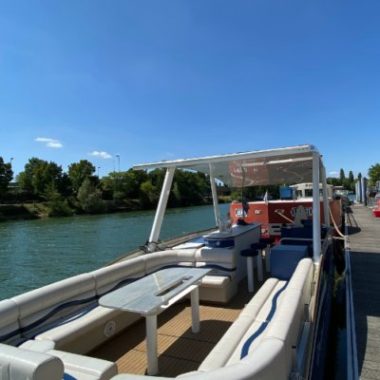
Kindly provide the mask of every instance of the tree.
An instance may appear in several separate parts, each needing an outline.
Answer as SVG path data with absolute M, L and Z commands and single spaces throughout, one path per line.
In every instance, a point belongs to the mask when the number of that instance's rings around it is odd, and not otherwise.
M 376 181 L 380 181 L 380 164 L 378 163 L 376 164 L 371 166 L 369 170 L 368 171 L 370 182 L 371 185 L 376 185 Z
M 101 179 L 101 184 L 102 188 L 105 193 L 112 194 L 111 198 L 114 199 L 119 199 L 119 200 L 128 198 L 131 199 L 138 199 L 140 195 L 140 185 L 148 179 L 146 172 L 142 171 L 136 171 L 131 169 L 126 172 L 113 172 L 106 176 Z
M 102 199 L 101 191 L 95 187 L 90 178 L 85 178 L 80 188 L 79 188 L 77 197 L 81 208 L 87 213 L 100 213 L 106 211 L 106 207 L 105 203 Z
M 74 163 L 69 166 L 68 171 L 68 175 L 71 182 L 74 193 L 77 194 L 85 179 L 92 177 L 95 172 L 96 168 L 92 163 L 87 160 L 80 160 L 78 163 Z
M 153 185 L 150 179 L 141 184 L 140 187 L 140 202 L 143 208 L 148 208 L 154 206 L 158 202 L 159 196 L 159 192 L 156 186 Z
M 73 211 L 70 206 L 67 199 L 64 198 L 61 194 L 55 187 L 56 186 L 53 185 L 49 186 L 46 192 L 46 197 L 48 202 L 49 210 L 49 216 L 69 216 L 73 215 Z
M 12 168 L 10 163 L 5 163 L 2 157 L 0 155 L 0 198 L 1 198 L 6 194 L 8 187 L 9 184 L 13 178 L 13 173 Z
M 177 170 L 174 176 L 173 183 L 172 194 L 169 200 L 171 206 L 187 206 L 204 204 L 208 196 L 210 196 L 210 190 L 209 181 L 204 174 L 200 173 L 194 173 L 189 171 Z
M 343 169 L 341 167 L 340 172 L 340 176 L 339 176 L 341 184 L 343 184 L 344 181 L 346 177 L 345 178 L 345 173 Z
M 53 162 L 49 162 L 33 157 L 28 162 L 25 166 L 24 171 L 19 174 L 18 179 L 19 184 L 21 189 L 32 193 L 38 197 L 45 197 L 46 193 L 51 185 L 58 189 L 60 187 L 62 179 L 62 167 Z

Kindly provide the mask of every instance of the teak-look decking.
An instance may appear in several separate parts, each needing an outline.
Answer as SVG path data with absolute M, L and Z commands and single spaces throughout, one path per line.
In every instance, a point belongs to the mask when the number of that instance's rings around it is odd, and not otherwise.
M 359 375 L 361 379 L 366 380 L 380 379 L 380 218 L 375 218 L 372 214 L 370 209 L 360 205 L 355 205 L 351 207 L 352 213 L 348 213 L 349 236 L 349 240 L 351 252 L 351 264 L 354 307 Z
M 191 310 L 189 300 L 180 301 L 158 316 L 158 354 L 160 375 L 173 377 L 183 373 L 196 370 L 208 354 L 238 316 L 243 307 L 254 295 L 248 293 L 246 279 L 240 283 L 238 293 L 231 302 L 226 305 L 201 302 L 200 310 L 201 330 L 197 335 L 191 332 Z M 93 351 L 88 355 L 116 362 L 120 373 L 146 374 L 147 362 L 145 331 L 145 320 L 141 319 L 122 333 Z M 259 283 L 255 283 L 255 290 L 259 287 Z

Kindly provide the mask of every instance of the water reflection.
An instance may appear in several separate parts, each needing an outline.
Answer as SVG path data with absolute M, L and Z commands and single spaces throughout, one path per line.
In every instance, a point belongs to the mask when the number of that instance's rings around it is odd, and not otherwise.
M 149 235 L 154 216 L 152 211 L 90 216 L 81 216 L 65 218 L 52 218 L 41 220 L 19 221 L 0 223 L 0 259 L 2 264 L 0 268 L 0 300 L 20 293 L 76 274 L 90 271 L 106 264 L 125 253 L 145 243 Z M 201 206 L 188 208 L 168 210 L 163 225 L 161 238 L 166 239 L 193 231 L 209 228 L 215 225 L 213 211 L 211 206 Z M 226 214 L 228 206 L 222 204 L 222 212 Z

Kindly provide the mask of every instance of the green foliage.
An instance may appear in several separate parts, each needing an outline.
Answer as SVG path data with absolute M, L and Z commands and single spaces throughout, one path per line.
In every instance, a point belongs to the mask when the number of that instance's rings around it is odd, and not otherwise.
M 154 206 L 157 204 L 159 197 L 159 190 L 153 185 L 151 180 L 149 178 L 147 181 L 143 182 L 140 186 L 140 203 L 143 208 L 149 208 Z
M 369 170 L 368 171 L 370 182 L 371 185 L 376 185 L 376 181 L 380 181 L 380 164 L 378 163 L 376 164 L 371 166 Z
M 344 170 L 342 168 L 340 169 L 340 173 L 339 177 L 342 184 L 343 183 L 345 179 L 346 179 Z
M 78 191 L 77 199 L 82 210 L 87 213 L 101 213 L 106 211 L 106 204 L 102 199 L 102 195 L 100 190 L 95 187 L 90 178 L 86 178 L 83 182 L 81 186 Z
M 143 171 L 135 171 L 131 169 L 126 172 L 112 172 L 107 176 L 102 178 L 101 183 L 102 190 L 108 194 L 111 194 L 111 199 L 118 201 L 125 199 L 138 199 L 140 196 L 140 185 L 148 179 L 148 175 Z
M 249 201 L 263 200 L 266 192 L 268 192 L 269 198 L 278 199 L 279 197 L 279 186 L 269 185 L 267 186 L 257 186 L 249 187 L 242 189 L 234 189 L 231 193 L 231 200 L 236 200 L 240 202 L 242 201 L 242 198 Z
M 345 177 L 344 169 L 340 169 L 340 174 L 339 178 L 333 177 L 331 177 L 327 178 L 327 183 L 334 186 L 342 186 L 347 190 L 351 191 L 355 191 L 355 184 L 356 180 L 355 179 L 352 171 L 349 171 L 349 173 L 348 177 Z M 361 176 L 359 172 L 358 178 L 359 180 L 360 176 Z
M 157 204 L 165 175 L 165 171 L 161 169 L 157 169 L 147 173 L 143 171 L 135 171 L 131 169 L 126 172 L 112 172 L 106 177 L 102 178 L 101 183 L 102 190 L 107 194 L 105 199 L 112 199 L 117 203 L 128 203 L 130 199 L 139 200 L 142 208 L 154 208 Z M 197 205 L 204 204 L 210 199 L 210 189 L 209 180 L 207 176 L 201 173 L 196 173 L 188 171 L 177 170 L 174 175 L 172 192 L 169 198 L 169 207 Z
M 13 173 L 12 168 L 10 163 L 5 163 L 2 157 L 0 155 L 0 199 L 6 194 L 8 187 L 8 186 L 11 181 L 13 177 Z
M 48 215 L 51 216 L 69 216 L 73 215 L 73 211 L 69 204 L 68 200 L 63 197 L 57 190 L 54 186 L 50 186 L 48 189 L 46 193 L 46 197 L 48 201 L 48 205 L 49 211 Z
M 19 185 L 21 189 L 30 192 L 38 197 L 43 198 L 45 194 L 51 186 L 58 188 L 62 185 L 62 181 L 63 177 L 62 172 L 62 168 L 53 162 L 49 162 L 33 157 L 29 161 L 25 166 L 25 170 L 19 174 L 18 179 Z
M 184 206 L 199 205 L 204 204 L 206 200 L 210 197 L 210 186 L 209 181 L 204 174 L 200 173 L 196 173 L 188 171 L 177 170 L 174 177 L 173 181 L 173 185 L 172 192 L 170 198 L 169 204 L 172 206 Z
M 85 179 L 92 177 L 95 172 L 96 168 L 92 163 L 87 160 L 80 160 L 78 163 L 74 163 L 69 166 L 68 171 L 68 176 L 71 182 L 74 193 L 77 194 Z

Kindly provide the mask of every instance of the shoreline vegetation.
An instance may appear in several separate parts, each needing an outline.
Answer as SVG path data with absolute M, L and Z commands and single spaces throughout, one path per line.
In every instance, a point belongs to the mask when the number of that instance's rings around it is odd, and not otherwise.
M 63 171 L 62 167 L 54 162 L 50 162 L 34 157 L 28 160 L 24 168 L 14 180 L 12 168 L 12 159 L 7 164 L 0 155 L 0 221 L 35 219 L 39 218 L 110 213 L 131 211 L 154 210 L 158 202 L 165 175 L 165 169 L 157 169 L 149 171 L 136 171 L 132 169 L 125 171 L 114 171 L 101 178 L 97 175 L 95 166 L 86 159 L 69 165 L 67 172 Z M 176 170 L 168 203 L 168 208 L 196 206 L 212 204 L 212 197 L 209 182 L 209 176 L 203 173 L 184 170 Z M 217 185 L 218 197 L 221 204 L 235 200 L 261 200 L 266 192 L 274 199 L 278 198 L 279 190 L 277 186 L 259 186 L 242 189 L 231 189 L 219 182 Z M 355 180 L 351 170 L 347 178 L 341 168 L 339 178 L 328 178 L 327 182 L 333 185 L 340 185 L 349 190 L 355 190 Z M 371 182 L 380 179 L 380 164 L 370 167 Z
M 87 215 L 106 214 L 130 212 L 138 211 L 155 210 L 155 207 L 149 208 L 142 208 L 137 206 L 137 204 L 131 207 L 125 206 L 114 207 L 116 206 L 106 207 L 103 211 L 93 212 L 84 212 L 81 210 L 77 210 L 71 209 L 70 212 L 66 212 L 61 214 L 52 214 L 52 210 L 47 202 L 28 202 L 30 203 L 12 204 L 0 204 L 0 222 L 23 220 L 32 220 L 53 217 L 59 217 L 74 216 Z M 231 201 L 230 196 L 219 196 L 219 204 L 227 203 Z M 170 207 L 168 209 L 180 207 L 187 207 L 207 205 L 212 205 L 211 201 L 202 204 Z
M 63 172 L 62 167 L 53 162 L 49 162 L 36 158 L 30 158 L 24 169 L 12 183 L 13 175 L 11 163 L 5 163 L 0 156 L 0 221 L 36 219 L 38 218 L 111 213 L 155 209 L 159 199 L 161 187 L 165 176 L 165 170 L 158 169 L 147 172 L 133 170 L 112 172 L 101 178 L 95 174 L 96 168 L 91 162 L 84 160 L 69 165 L 67 172 Z M 208 176 L 202 173 L 178 170 L 174 176 L 172 188 L 168 203 L 168 208 L 195 206 L 212 204 L 212 199 Z M 230 200 L 230 190 L 222 185 L 218 185 L 218 192 L 222 203 Z

